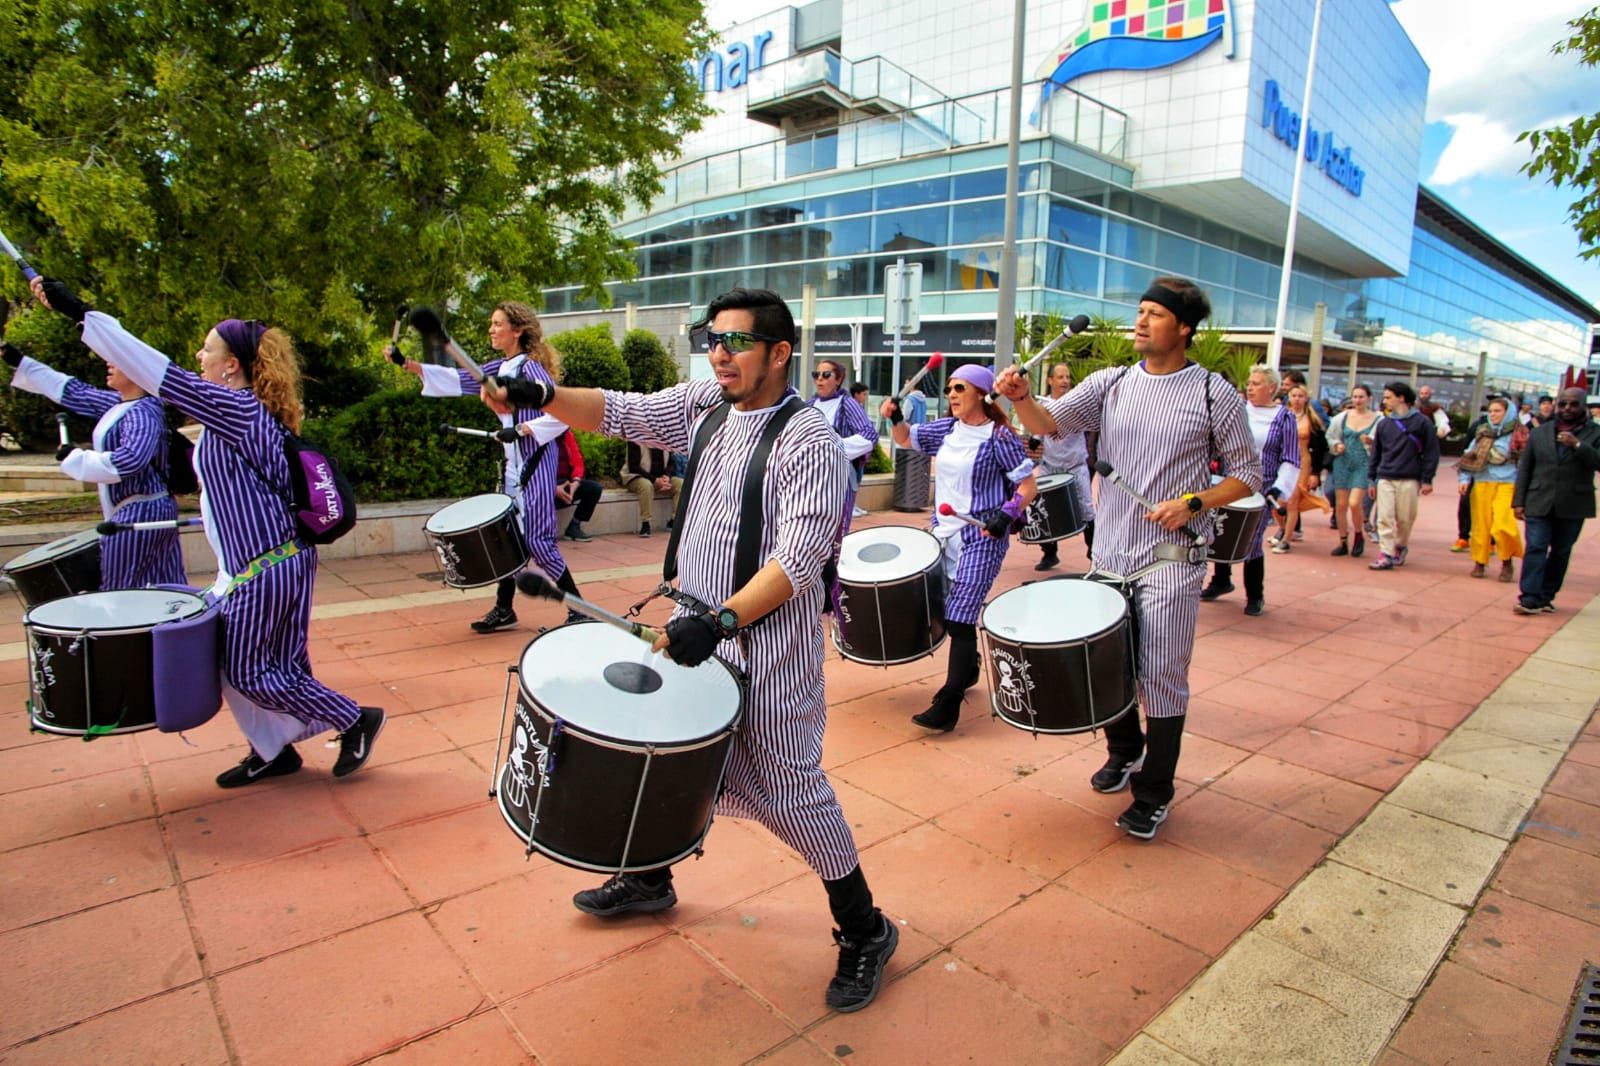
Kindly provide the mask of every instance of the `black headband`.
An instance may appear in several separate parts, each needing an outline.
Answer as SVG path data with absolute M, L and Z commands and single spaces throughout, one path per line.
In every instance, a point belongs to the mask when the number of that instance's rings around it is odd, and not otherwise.
M 1167 309 L 1182 323 L 1194 330 L 1200 321 L 1186 305 L 1178 293 L 1159 284 L 1154 284 L 1140 297 L 1140 302 L 1154 302 Z

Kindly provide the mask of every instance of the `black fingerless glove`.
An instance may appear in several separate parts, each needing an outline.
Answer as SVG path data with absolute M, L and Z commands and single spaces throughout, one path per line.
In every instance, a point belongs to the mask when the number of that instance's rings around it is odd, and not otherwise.
M 55 454 L 56 461 L 60 462 L 65 460 L 77 447 L 70 443 L 64 443 L 59 446 Z
M 386 347 L 385 354 L 391 363 L 397 366 L 404 367 L 406 360 L 405 356 L 399 351 L 397 347 L 391 345 Z
M 900 425 L 904 420 L 904 416 L 901 409 L 900 402 L 896 399 L 891 399 L 889 402 L 891 406 L 889 417 L 891 425 Z
M 14 369 L 19 367 L 26 354 L 19 348 L 7 342 L 0 342 L 0 356 L 6 364 Z
M 675 662 L 688 667 L 698 666 L 711 657 L 722 638 L 721 631 L 713 617 L 705 613 L 680 617 L 668 623 L 665 630 L 669 642 L 666 649 L 667 653 Z
M 517 407 L 542 408 L 547 405 L 556 393 L 556 386 L 544 382 L 521 377 L 500 377 L 495 380 L 499 386 L 506 390 L 508 400 Z
M 65 284 L 54 278 L 43 278 L 42 283 L 43 291 L 49 306 L 66 317 L 81 324 L 90 307 L 77 297 Z
M 518 431 L 515 427 L 503 427 L 494 433 L 494 438 L 501 443 L 513 443 L 518 440 L 520 435 Z
M 996 509 L 986 513 L 983 517 L 983 528 L 992 537 L 1003 540 L 1009 536 L 1014 519 L 1002 510 Z

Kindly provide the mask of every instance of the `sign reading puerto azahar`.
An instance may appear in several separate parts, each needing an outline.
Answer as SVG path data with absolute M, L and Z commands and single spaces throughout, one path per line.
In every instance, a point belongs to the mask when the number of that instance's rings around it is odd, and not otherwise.
M 1324 172 L 1326 176 L 1355 197 L 1361 197 L 1365 176 L 1364 170 L 1354 162 L 1352 146 L 1338 147 L 1332 130 L 1316 130 L 1306 121 L 1304 148 L 1306 161 Z M 1291 149 L 1299 142 L 1302 118 L 1283 98 L 1279 85 L 1275 80 L 1268 80 L 1265 87 L 1262 125 L 1272 130 L 1275 136 Z

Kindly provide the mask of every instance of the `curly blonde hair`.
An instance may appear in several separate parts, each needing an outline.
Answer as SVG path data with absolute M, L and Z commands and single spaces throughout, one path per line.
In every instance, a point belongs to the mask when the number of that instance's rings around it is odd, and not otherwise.
M 494 309 L 503 313 L 506 317 L 508 324 L 519 331 L 519 342 L 522 350 L 543 367 L 553 380 L 560 383 L 560 353 L 545 340 L 542 325 L 532 307 L 523 302 L 507 300 L 497 303 Z
M 292 432 L 299 433 L 304 417 L 301 390 L 301 374 L 299 358 L 292 341 L 282 329 L 272 327 L 262 335 L 250 369 L 251 389 L 266 409 Z

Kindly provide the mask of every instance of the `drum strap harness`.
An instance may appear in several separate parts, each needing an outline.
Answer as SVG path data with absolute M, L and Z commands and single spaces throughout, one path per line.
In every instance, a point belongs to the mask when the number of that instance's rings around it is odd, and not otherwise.
M 300 541 L 292 539 L 264 553 L 248 563 L 240 574 L 233 576 L 228 587 L 230 593 L 249 580 L 266 570 L 299 554 L 301 547 Z
M 747 466 L 742 489 L 740 519 L 735 549 L 734 588 L 739 589 L 749 582 L 760 568 L 759 553 L 763 527 L 763 492 L 766 470 L 774 444 L 789 420 L 807 405 L 792 393 L 767 421 Z M 700 459 L 711 439 L 725 422 L 731 405 L 725 401 L 712 408 L 703 418 L 694 436 L 663 565 L 663 581 L 654 591 L 629 609 L 628 617 L 636 617 L 647 604 L 659 596 L 664 596 L 692 611 L 703 614 L 712 611 L 713 607 L 674 587 L 678 571 L 677 560 L 678 546 Z

